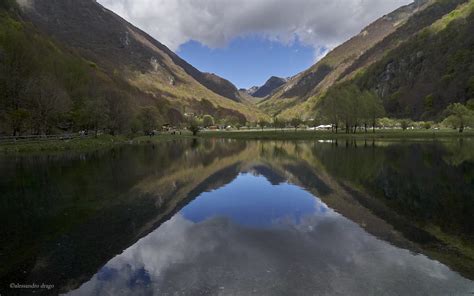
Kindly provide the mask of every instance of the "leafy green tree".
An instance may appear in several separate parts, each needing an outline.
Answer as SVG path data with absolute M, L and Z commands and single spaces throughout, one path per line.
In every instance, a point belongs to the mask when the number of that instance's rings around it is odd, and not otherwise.
M 187 122 L 187 128 L 191 133 L 192 131 L 193 136 L 195 136 L 199 133 L 200 129 L 199 123 L 197 119 L 195 118 L 189 118 Z
M 365 113 L 363 117 L 365 118 L 364 125 L 365 130 L 367 133 L 367 126 L 369 122 L 372 126 L 373 131 L 375 134 L 375 128 L 377 124 L 377 119 L 378 119 L 385 115 L 385 110 L 382 101 L 374 92 L 366 91 L 362 93 L 363 103 L 365 107 L 363 108 Z
M 303 122 L 301 118 L 297 117 L 293 117 L 295 118 L 292 118 L 290 122 L 291 126 L 295 129 L 296 132 L 297 130 L 302 123 Z
M 339 124 L 344 124 L 345 126 L 346 133 L 356 132 L 357 128 L 364 121 L 369 122 L 369 106 L 365 101 L 364 95 L 357 86 L 352 83 L 343 83 L 330 88 L 322 100 L 321 107 L 321 112 L 326 121 L 334 126 L 337 134 Z
M 325 122 L 334 126 L 334 130 L 337 135 L 338 132 L 338 128 L 342 119 L 341 104 L 340 100 L 342 96 L 340 88 L 336 87 L 332 87 L 326 94 L 322 99 L 319 110 L 318 110 L 322 117 Z
M 383 128 L 392 128 L 396 126 L 397 124 L 396 120 L 385 117 L 383 118 L 378 118 L 380 119 L 376 120 L 378 122 L 375 124 Z
M 150 107 L 145 107 L 141 108 L 139 117 L 143 131 L 145 134 L 149 134 L 153 132 L 160 125 L 159 122 L 159 113 L 157 109 L 155 107 L 149 106 Z
M 262 132 L 267 125 L 268 125 L 268 121 L 263 118 L 260 118 L 257 123 L 258 125 L 261 128 Z
M 412 123 L 413 122 L 409 119 L 401 119 L 400 122 L 400 126 L 404 131 L 408 129 Z
M 473 123 L 474 121 L 474 112 L 465 106 L 459 103 L 455 103 L 448 106 L 445 112 L 448 116 L 446 118 L 443 122 L 444 125 L 451 126 L 455 128 L 458 128 L 460 133 L 464 132 L 465 127 Z
M 471 99 L 466 102 L 466 106 L 469 110 L 474 111 L 474 99 Z
M 423 123 L 422 126 L 423 128 L 428 130 L 429 128 L 430 130 L 433 124 L 433 122 L 427 121 Z
M 208 127 L 213 126 L 215 125 L 215 121 L 213 117 L 210 115 L 205 115 L 203 118 L 203 126 L 207 128 Z
M 400 126 L 404 131 L 407 130 L 411 123 L 412 122 L 408 119 L 404 119 L 400 120 Z
M 286 122 L 284 118 L 276 117 L 274 119 L 274 125 L 275 129 L 279 129 L 283 130 L 286 126 L 287 123 Z
M 104 129 L 108 123 L 107 112 L 107 108 L 105 100 L 102 96 L 99 96 L 94 98 L 84 98 L 81 106 L 78 110 L 74 112 L 74 120 L 76 127 L 82 130 L 93 131 L 96 138 L 100 129 Z

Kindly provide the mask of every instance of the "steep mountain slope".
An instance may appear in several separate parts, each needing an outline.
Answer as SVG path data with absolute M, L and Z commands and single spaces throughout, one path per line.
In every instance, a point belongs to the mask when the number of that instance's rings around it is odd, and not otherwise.
M 353 78 L 355 74 L 362 72 L 371 65 L 381 60 L 387 53 L 402 45 L 421 30 L 431 25 L 455 9 L 467 0 L 418 0 L 411 4 L 400 8 L 376 21 L 364 29 L 361 33 L 335 49 L 315 65 L 306 71 L 296 76 L 292 79 L 276 93 L 258 105 L 265 111 L 274 114 L 280 114 L 285 117 L 297 116 L 303 114 L 305 118 L 313 116 L 313 109 L 327 89 L 338 82 Z
M 275 90 L 286 83 L 286 79 L 278 77 L 272 76 L 269 80 L 265 81 L 267 82 L 252 94 L 252 96 L 260 98 L 268 97 L 267 96 L 272 94 Z
M 354 81 L 360 88 L 375 91 L 381 97 L 387 112 L 390 116 L 402 118 L 407 117 L 419 120 L 441 119 L 443 110 L 450 104 L 458 102 L 463 103 L 474 98 L 474 0 L 470 0 L 424 29 L 402 44 L 388 53 L 380 60 L 355 77 Z
M 130 84 L 141 91 L 166 100 L 179 112 L 210 113 L 217 116 L 235 116 L 241 118 L 255 118 L 258 113 L 249 105 L 240 104 L 241 99 L 237 90 L 230 82 L 215 75 L 201 72 L 180 58 L 166 47 L 148 35 L 105 8 L 93 0 L 76 1 L 72 0 L 20 0 L 23 18 L 30 21 L 42 31 L 69 47 L 86 59 L 96 64 L 107 73 L 120 76 Z

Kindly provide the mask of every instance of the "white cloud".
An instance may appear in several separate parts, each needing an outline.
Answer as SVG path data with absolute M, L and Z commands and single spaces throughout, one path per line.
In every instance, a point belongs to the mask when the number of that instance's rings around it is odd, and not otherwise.
M 369 23 L 403 5 L 412 2 L 411 0 L 98 0 L 99 3 L 112 10 L 142 29 L 173 50 L 177 50 L 179 46 L 190 40 L 196 40 L 211 48 L 223 47 L 234 38 L 251 35 L 257 35 L 286 44 L 293 42 L 296 38 L 305 44 L 313 46 L 318 53 L 320 48 L 333 48 L 358 32 Z

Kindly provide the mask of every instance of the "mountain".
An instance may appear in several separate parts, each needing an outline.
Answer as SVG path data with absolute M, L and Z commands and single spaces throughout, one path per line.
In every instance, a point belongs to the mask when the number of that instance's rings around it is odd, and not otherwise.
M 246 92 L 248 95 L 253 96 L 254 93 L 258 91 L 260 87 L 258 86 L 254 86 L 248 89 L 242 89 L 239 91 Z
M 178 120 L 185 113 L 210 114 L 216 117 L 235 117 L 241 119 L 254 120 L 262 114 L 258 109 L 241 98 L 237 89 L 232 83 L 213 74 L 201 72 L 150 36 L 99 4 L 94 0 L 17 0 L 20 9 L 15 9 L 13 3 L 7 11 L 1 14 L 2 23 L 26 40 L 31 40 L 30 44 L 25 43 L 23 47 L 31 47 L 34 56 L 35 39 L 42 41 L 46 55 L 55 55 L 64 54 L 76 60 L 78 64 L 88 65 L 91 71 L 111 89 L 119 91 L 131 99 L 129 106 L 133 114 L 140 106 L 153 106 L 157 108 L 163 120 Z M 74 106 L 81 99 L 66 90 L 64 91 Z M 55 77 L 55 81 L 62 79 L 61 74 L 45 69 L 43 74 Z M 61 89 L 67 88 L 60 82 Z M 51 57 L 51 61 L 60 59 Z M 99 86 L 104 83 L 96 81 Z M 6 43 L 0 46 L 7 47 Z
M 262 98 L 260 98 L 252 96 L 253 93 L 257 90 L 258 90 L 258 87 L 253 87 L 249 89 L 239 89 L 239 95 L 242 99 L 242 100 L 251 104 L 255 105 L 261 101 L 262 101 Z
M 252 96 L 260 98 L 262 98 L 266 97 L 271 94 L 278 88 L 286 83 L 286 79 L 278 77 L 272 76 L 264 85 L 258 88 L 252 95 Z
M 381 97 L 387 112 L 391 117 L 410 118 L 417 120 L 437 120 L 443 118 L 443 112 L 447 106 L 453 103 L 465 103 L 474 97 L 474 1 L 470 0 L 460 5 L 455 9 L 422 29 L 405 42 L 387 53 L 376 63 L 368 67 L 352 80 L 362 89 L 372 90 Z
M 469 24 L 472 14 L 467 12 L 469 5 L 463 6 L 468 0 L 418 0 L 413 3 L 402 7 L 370 24 L 357 35 L 333 50 L 325 57 L 309 69 L 295 76 L 270 97 L 259 104 L 260 108 L 269 114 L 280 114 L 284 117 L 302 116 L 307 118 L 312 117 L 320 99 L 328 89 L 341 82 L 354 80 L 362 88 L 375 91 L 381 96 L 389 116 L 420 118 L 424 112 L 420 106 L 420 99 L 414 100 L 415 95 L 438 97 L 440 90 L 436 88 L 443 76 L 449 74 L 449 62 L 440 64 L 439 57 L 453 61 L 461 54 L 464 68 L 469 68 L 472 60 L 471 28 Z M 459 39 L 454 50 L 448 40 L 445 46 L 428 42 L 438 40 L 449 31 Z M 448 99 L 438 99 L 439 105 L 435 111 L 439 112 L 449 100 L 465 101 L 465 95 Z M 450 87 L 461 91 L 467 87 L 468 74 L 457 86 L 453 83 Z M 431 83 L 427 83 L 427 68 L 435 71 L 434 75 L 430 75 Z M 447 43 L 450 47 L 451 57 L 443 56 L 442 52 L 447 52 Z M 458 21 L 454 20 L 450 26 L 436 25 L 436 23 L 444 24 L 454 19 L 461 19 Z M 418 84 L 419 90 L 413 92 L 413 83 Z M 431 118 L 435 113 L 426 114 L 425 118 Z M 411 63 L 414 58 L 424 62 Z M 438 54 L 427 55 L 435 50 Z M 389 104 L 401 106 L 390 108 Z M 438 29 L 432 30 L 433 25 Z M 424 42 L 420 42 L 425 36 Z

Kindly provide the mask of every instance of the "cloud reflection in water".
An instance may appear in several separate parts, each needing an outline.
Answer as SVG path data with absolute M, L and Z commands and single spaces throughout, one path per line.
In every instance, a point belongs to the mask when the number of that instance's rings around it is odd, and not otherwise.
M 321 201 L 304 190 L 286 183 L 273 185 L 260 176 L 241 174 L 231 183 L 215 191 L 204 193 L 167 222 L 105 265 L 92 279 L 70 294 L 75 295 L 272 295 L 410 295 L 427 294 L 431 295 L 466 294 L 474 289 L 473 284 L 451 271 L 445 266 L 422 255 L 417 255 L 395 247 L 368 234 L 364 229 L 325 206 Z

